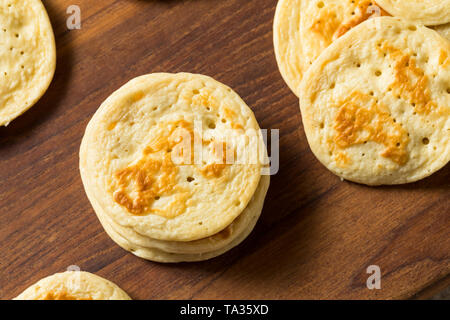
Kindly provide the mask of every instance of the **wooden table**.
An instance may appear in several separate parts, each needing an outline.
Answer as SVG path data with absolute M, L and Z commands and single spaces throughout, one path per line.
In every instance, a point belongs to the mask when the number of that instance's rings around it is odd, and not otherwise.
M 275 62 L 272 40 L 272 25 L 276 0 L 200 0 L 174 1 L 104 0 L 77 0 L 82 16 L 82 29 L 70 31 L 66 28 L 67 7 L 75 2 L 69 0 L 45 0 L 53 24 L 57 42 L 58 60 L 55 78 L 47 93 L 36 106 L 6 128 L 0 128 L 0 298 L 10 299 L 39 279 L 74 265 L 114 281 L 136 299 L 231 299 L 305 299 L 336 298 L 365 299 L 427 297 L 450 284 L 450 165 L 419 183 L 401 186 L 373 188 L 342 181 L 324 168 L 311 153 L 303 131 L 297 99 L 283 82 Z M 103 231 L 83 190 L 78 169 L 79 145 L 87 123 L 103 100 L 128 80 L 143 74 L 162 71 L 169 72 L 185 71 L 209 75 L 235 89 L 254 111 L 262 128 L 280 128 L 281 169 L 273 179 L 262 216 L 255 230 L 243 244 L 224 255 L 207 262 L 166 265 L 145 261 L 121 249 Z M 368 265 L 380 265 L 382 275 L 381 290 L 367 290 Z

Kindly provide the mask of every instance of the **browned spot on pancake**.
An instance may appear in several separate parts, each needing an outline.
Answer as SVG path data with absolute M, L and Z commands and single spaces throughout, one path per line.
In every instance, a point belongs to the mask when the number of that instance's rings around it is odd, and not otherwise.
M 322 39 L 325 40 L 326 44 L 327 45 L 331 44 L 333 35 L 339 27 L 341 23 L 335 13 L 331 10 L 325 7 L 326 8 L 321 9 L 319 13 L 318 17 L 311 26 L 310 29 L 314 32 L 321 36 Z
M 320 10 L 317 18 L 311 26 L 310 29 L 321 36 L 322 39 L 325 40 L 325 44 L 328 45 L 338 38 L 342 36 L 352 28 L 367 20 L 378 13 L 378 11 L 381 16 L 390 15 L 378 6 L 375 7 L 375 2 L 368 0 L 355 1 L 351 4 L 354 8 L 353 14 L 350 19 L 342 20 L 336 13 L 336 8 L 327 8 L 326 6 Z
M 431 99 L 431 91 L 429 87 L 429 80 L 422 69 L 417 67 L 415 58 L 404 52 L 385 43 L 378 50 L 384 53 L 388 53 L 390 59 L 396 63 L 393 65 L 395 80 L 389 85 L 394 94 L 398 95 L 403 99 L 407 101 L 414 107 L 416 112 L 420 114 L 428 114 L 437 109 L 437 104 Z
M 56 292 L 50 291 L 52 292 L 48 292 L 42 299 L 43 300 L 93 300 L 92 297 L 82 297 L 84 298 L 77 297 L 65 291 L 60 291 Z
M 206 177 L 214 177 L 219 178 L 222 174 L 223 170 L 227 167 L 227 151 L 228 153 L 228 158 L 230 158 L 232 154 L 232 150 L 230 150 L 225 142 L 214 142 L 212 145 L 212 152 L 215 156 L 213 163 L 204 166 L 199 171 Z M 234 153 L 232 159 L 234 162 Z
M 352 163 L 351 159 L 348 157 L 346 153 L 342 152 L 338 152 L 334 157 L 335 161 L 342 167 L 344 167 Z
M 142 159 L 137 163 L 122 170 L 117 171 L 114 176 L 117 182 L 118 187 L 114 194 L 114 200 L 121 205 L 127 208 L 128 212 L 138 215 L 145 213 L 151 212 L 153 202 L 159 199 L 162 195 L 171 194 L 174 190 L 176 183 L 176 176 L 179 171 L 170 158 L 170 154 L 167 153 L 163 155 L 163 160 L 156 160 L 149 158 Z
M 112 130 L 116 127 L 117 123 L 117 121 L 112 121 L 114 122 L 109 123 L 107 127 L 107 130 L 111 131 Z
M 240 130 L 244 129 L 242 125 L 238 123 L 234 123 L 232 126 L 232 128 L 236 130 Z
M 144 97 L 144 93 L 141 91 L 136 92 L 133 96 L 133 101 L 136 102 L 143 98 Z
M 442 49 L 440 50 L 439 63 L 439 64 L 444 67 L 445 67 L 449 66 L 450 62 L 449 55 L 448 57 L 448 52 Z
M 217 101 L 211 94 L 207 89 L 201 89 L 199 93 L 194 95 L 192 98 L 192 103 L 205 107 L 207 110 L 216 109 L 218 108 L 218 103 Z
M 391 116 L 387 107 L 382 104 L 378 103 L 374 97 L 358 92 L 353 92 L 347 99 L 337 105 L 339 109 L 335 119 L 334 128 L 336 132 L 334 139 L 335 144 L 340 148 L 344 149 L 354 145 L 362 144 L 371 141 L 382 144 L 385 148 L 381 155 L 400 165 L 404 165 L 408 160 L 408 155 L 406 148 L 409 141 L 407 133 L 400 124 L 396 123 Z
M 354 12 L 355 14 L 352 19 L 342 22 L 335 32 L 333 34 L 333 41 L 340 37 L 346 33 L 352 28 L 358 25 L 367 20 L 373 16 L 378 14 L 381 16 L 385 16 L 390 15 L 379 6 L 374 7 L 376 5 L 373 1 L 369 1 L 360 1 L 356 8 Z
M 114 173 L 113 197 L 115 202 L 126 208 L 131 214 L 138 215 L 156 214 L 168 218 L 173 218 L 183 213 L 189 192 L 181 188 L 177 183 L 178 174 L 180 165 L 194 165 L 194 132 L 191 123 L 183 120 L 175 122 L 169 122 L 161 125 L 165 130 L 161 130 L 159 135 L 154 136 L 143 152 L 143 157 L 135 163 Z M 213 162 L 202 167 L 195 168 L 207 178 L 217 178 L 221 177 L 226 166 L 227 152 L 228 148 L 225 142 L 222 143 L 202 140 L 202 145 L 212 145 L 212 150 L 215 157 Z M 171 197 L 172 201 L 165 211 L 154 207 L 154 203 L 166 196 Z M 176 164 L 173 159 L 177 159 Z
M 233 110 L 232 110 L 228 108 L 225 107 L 223 110 L 225 118 L 230 120 L 237 115 L 236 114 Z

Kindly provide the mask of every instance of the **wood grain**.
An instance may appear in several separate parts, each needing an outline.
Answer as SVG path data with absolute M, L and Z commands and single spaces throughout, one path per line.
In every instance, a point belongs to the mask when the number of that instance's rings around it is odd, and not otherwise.
M 36 106 L 6 128 L 0 128 L 0 299 L 10 299 L 41 278 L 75 265 L 116 282 L 135 299 L 216 298 L 361 299 L 406 298 L 415 296 L 450 276 L 450 166 L 420 182 L 403 186 L 372 188 L 341 181 L 325 169 L 310 152 L 303 131 L 297 100 L 282 80 L 277 68 L 272 47 L 272 24 L 276 0 L 206 0 L 168 1 L 117 0 L 77 1 L 82 13 L 82 30 L 69 31 L 66 27 L 66 8 L 73 3 L 69 0 L 45 0 L 56 36 L 58 61 L 55 78 L 47 93 Z M 280 128 L 280 172 L 274 176 L 261 219 L 252 235 L 239 247 L 216 259 L 199 263 L 166 265 L 149 262 L 127 253 L 110 240 L 100 225 L 85 195 L 78 172 L 78 150 L 85 126 L 102 101 L 131 78 L 147 73 L 160 71 L 171 72 L 183 71 L 206 74 L 234 88 L 254 111 L 262 128 Z M 366 268 L 373 264 L 380 265 L 382 273 L 382 290 L 366 289 Z

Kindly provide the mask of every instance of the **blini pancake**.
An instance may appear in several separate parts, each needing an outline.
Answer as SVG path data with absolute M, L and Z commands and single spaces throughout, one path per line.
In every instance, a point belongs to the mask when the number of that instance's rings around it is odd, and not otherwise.
M 0 0 L 0 24 L 1 28 L 0 55 L 0 75 L 2 79 L 0 83 L 0 126 L 6 126 L 14 119 L 19 116 L 35 104 L 45 92 L 50 84 L 54 74 L 56 62 L 55 42 L 52 28 L 44 6 L 40 0 Z
M 62 273 L 58 273 L 43 279 L 28 288 L 14 299 L 16 300 L 130 300 L 130 298 L 125 292 L 112 282 L 88 272 L 76 271 L 69 271 Z
M 429 176 L 447 164 L 450 158 L 450 43 L 434 31 L 421 25 L 396 18 L 382 17 L 369 20 L 352 30 L 329 47 L 316 61 L 307 73 L 301 88 L 300 104 L 305 131 L 312 150 L 318 159 L 332 172 L 345 179 L 369 185 L 394 184 L 413 182 Z

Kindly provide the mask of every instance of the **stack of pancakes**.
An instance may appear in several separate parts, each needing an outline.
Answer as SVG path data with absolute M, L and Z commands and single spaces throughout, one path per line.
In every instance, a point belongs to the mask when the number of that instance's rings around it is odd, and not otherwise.
M 398 1 L 382 0 L 376 2 L 361 0 L 344 1 L 340 0 L 279 0 L 274 25 L 274 40 L 276 56 L 281 73 L 289 86 L 300 99 L 300 106 L 305 132 L 312 150 L 321 163 L 341 178 L 369 185 L 396 184 L 412 182 L 427 177 L 447 164 L 450 159 L 450 43 L 448 39 L 450 16 L 450 0 L 429 1 L 407 0 Z
M 267 161 L 267 153 L 258 124 L 252 112 L 237 94 L 226 86 L 206 76 L 185 73 L 175 74 L 160 73 L 139 77 L 131 81 L 115 92 L 104 102 L 88 124 L 80 151 L 80 169 L 84 187 L 98 217 L 110 237 L 123 248 L 142 258 L 162 262 L 173 262 L 205 260 L 221 254 L 240 243 L 252 230 L 261 212 L 269 183 L 269 176 L 261 174 Z

